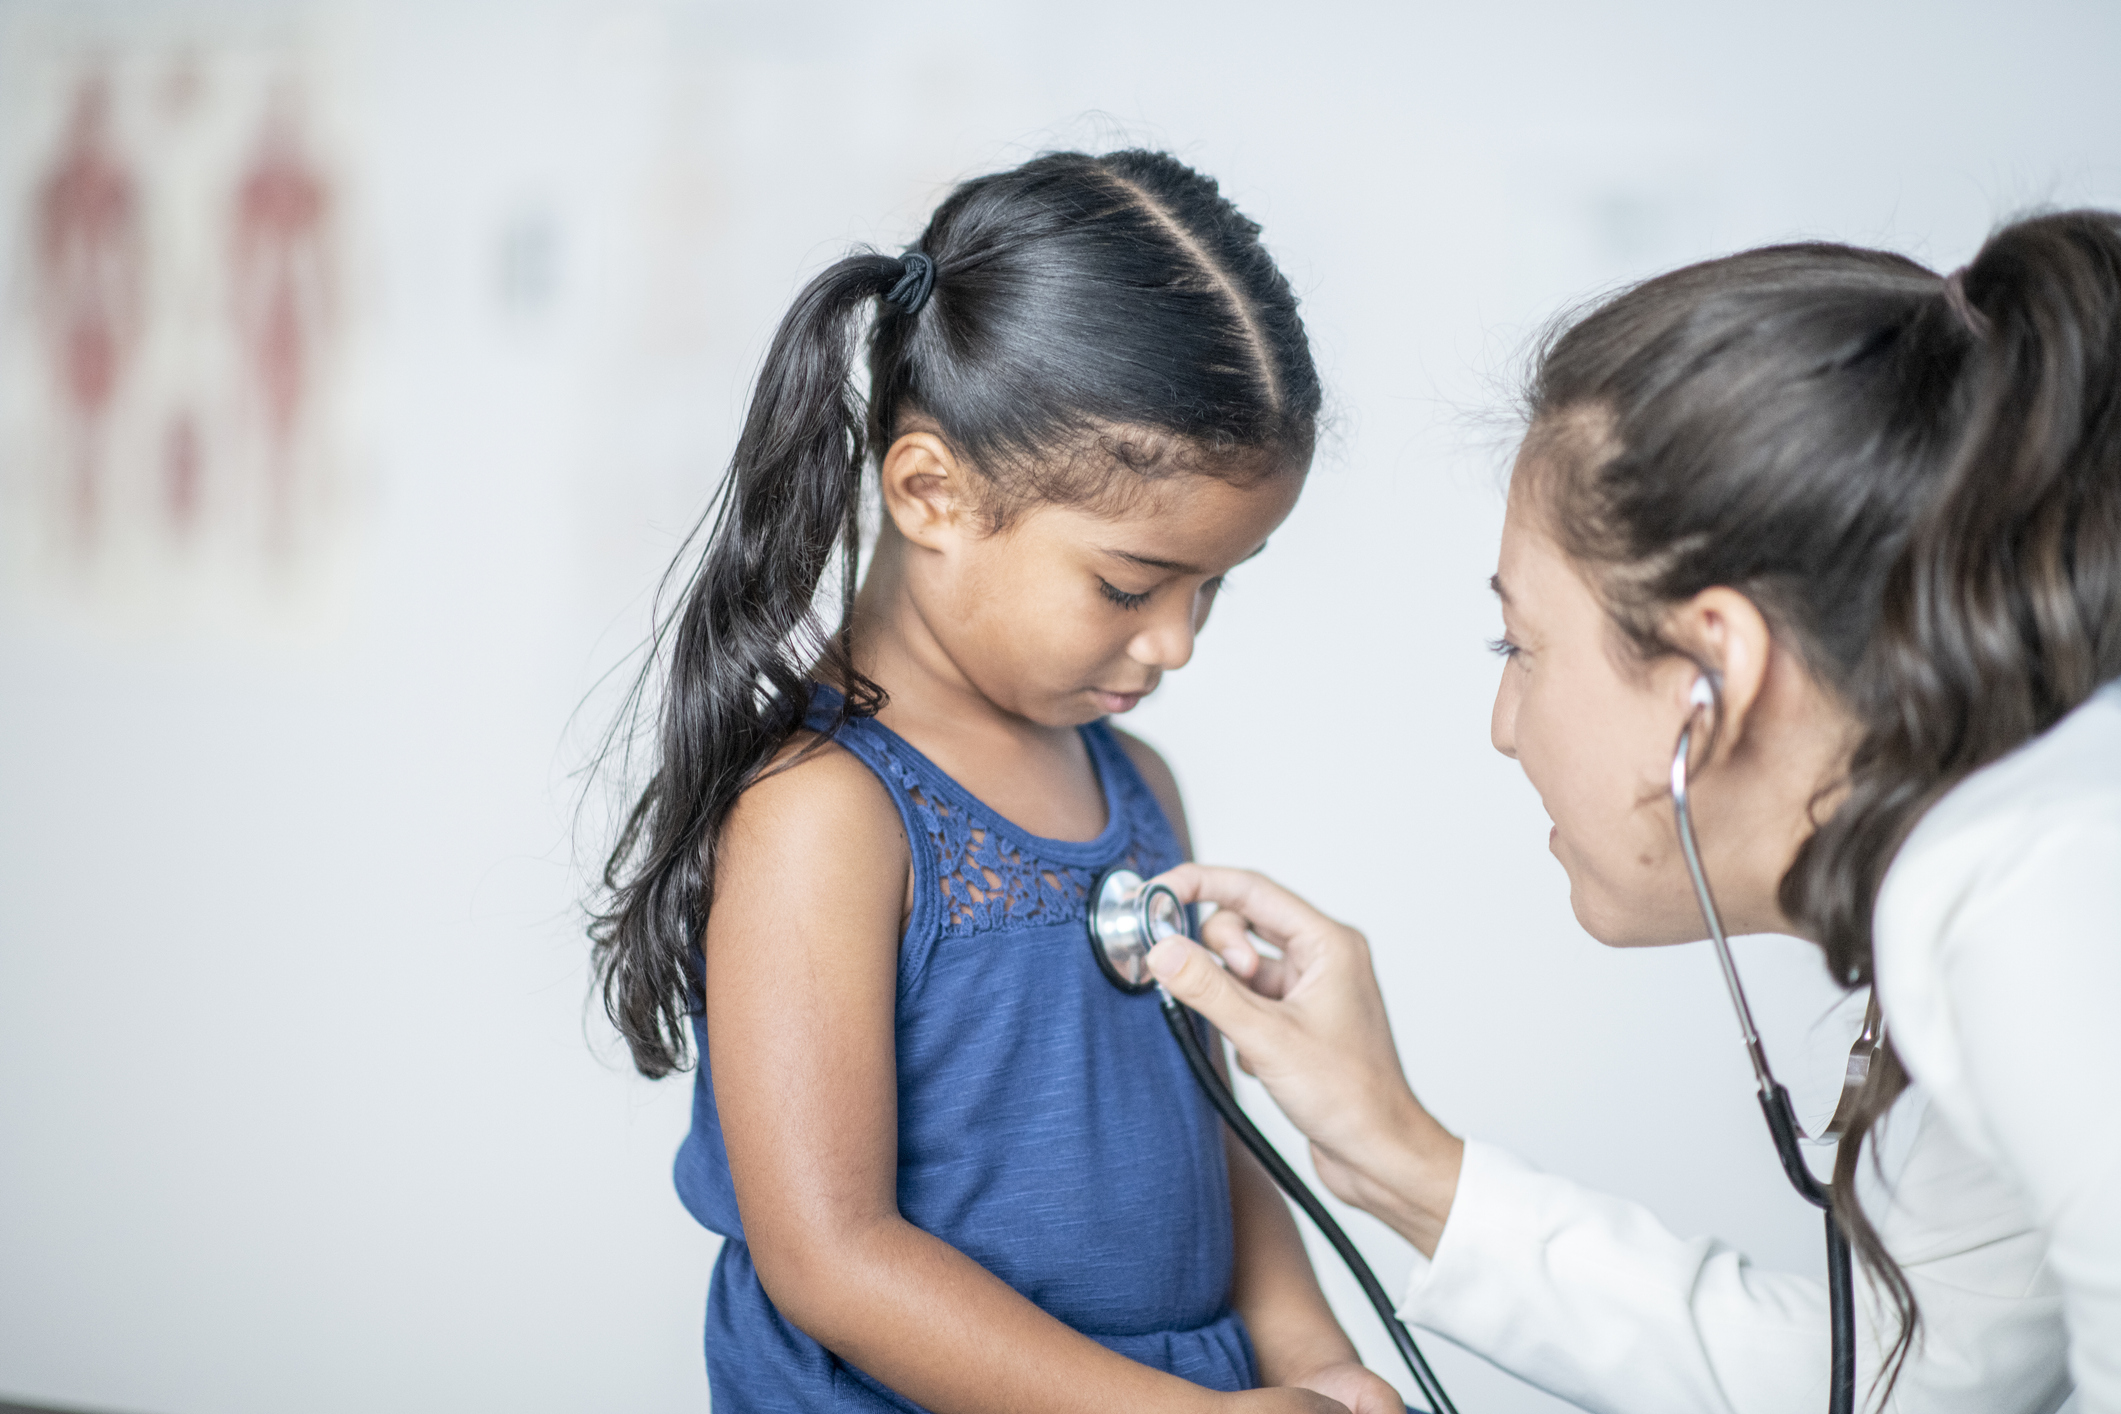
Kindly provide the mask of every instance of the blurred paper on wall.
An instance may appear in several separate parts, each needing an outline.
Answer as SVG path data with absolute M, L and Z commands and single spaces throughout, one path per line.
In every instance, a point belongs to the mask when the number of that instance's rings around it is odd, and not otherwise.
M 583 458 L 581 516 L 586 568 L 600 596 L 626 603 L 653 582 L 717 484 L 734 444 L 757 361 L 797 291 L 826 265 L 862 244 L 893 253 L 918 236 L 936 202 L 964 177 L 1013 165 L 1046 148 L 1156 141 L 1156 133 L 1069 109 L 1050 75 L 1012 44 L 965 53 L 947 27 L 877 25 L 870 35 L 819 26 L 802 10 L 675 5 L 611 8 L 566 81 L 601 125 L 632 109 L 623 193 L 606 144 L 597 175 L 571 184 L 586 196 L 608 183 L 615 215 L 604 238 L 606 340 L 588 374 L 595 455 Z M 596 261 L 594 221 L 585 221 L 582 241 L 564 252 L 570 264 Z M 624 65 L 618 85 L 604 70 Z
M 349 298 L 349 198 L 329 45 L 299 37 L 175 31 L 115 44 L 53 7 L 12 15 L 0 79 L 9 110 L 0 129 L 0 204 L 10 266 L 0 367 L 0 594 L 31 613 L 83 617 L 121 628 L 315 632 L 341 590 L 361 484 L 348 436 L 355 303 Z

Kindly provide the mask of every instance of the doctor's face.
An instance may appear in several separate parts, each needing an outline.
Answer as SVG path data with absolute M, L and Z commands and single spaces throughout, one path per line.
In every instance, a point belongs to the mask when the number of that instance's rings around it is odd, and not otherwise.
M 1685 942 L 1701 936 L 1700 916 L 1688 885 L 1672 815 L 1669 779 L 1674 740 L 1673 677 L 1681 699 L 1696 669 L 1683 659 L 1645 663 L 1614 627 L 1589 581 L 1542 527 L 1543 506 L 1521 463 L 1512 483 L 1495 580 L 1505 631 L 1497 646 L 1505 657 L 1490 727 L 1495 748 L 1519 762 L 1553 822 L 1549 845 L 1570 879 L 1572 908 L 1584 928 L 1608 946 L 1641 946 Z

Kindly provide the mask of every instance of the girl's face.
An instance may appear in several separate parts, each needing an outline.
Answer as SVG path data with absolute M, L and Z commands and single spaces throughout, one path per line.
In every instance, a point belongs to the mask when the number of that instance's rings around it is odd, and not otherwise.
M 1574 563 L 1543 529 L 1541 505 L 1521 472 L 1513 478 L 1494 586 L 1501 602 L 1505 634 L 1496 647 L 1506 656 L 1490 725 L 1495 749 L 1519 762 L 1553 822 L 1549 845 L 1570 879 L 1572 908 L 1588 933 L 1611 946 L 1635 946 L 1685 942 L 1702 936 L 1701 921 L 1680 857 L 1669 787 L 1672 754 L 1696 668 L 1682 657 L 1644 664 L 1617 634 L 1595 592 Z
M 1045 727 L 1070 727 L 1129 710 L 1156 688 L 1163 674 L 1186 664 L 1224 578 L 1234 567 L 1258 553 L 1295 504 L 1304 482 L 1301 469 L 1235 482 L 1186 472 L 1150 484 L 1117 514 L 1051 504 L 1023 509 L 1001 531 L 989 532 L 958 516 L 945 534 L 923 534 L 896 514 L 902 532 L 935 553 L 916 555 L 907 575 L 908 597 L 934 647 L 947 657 L 950 669 L 996 708 Z

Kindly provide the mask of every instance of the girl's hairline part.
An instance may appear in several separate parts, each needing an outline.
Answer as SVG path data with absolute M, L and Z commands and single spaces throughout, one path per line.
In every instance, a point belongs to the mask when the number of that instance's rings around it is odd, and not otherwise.
M 1008 172 L 958 185 L 908 251 L 896 256 L 855 244 L 802 287 L 758 362 L 734 456 L 657 587 L 643 656 L 590 775 L 617 766 L 630 777 L 637 747 L 657 768 L 638 792 L 606 857 L 588 928 L 605 1010 L 649 1076 L 685 1067 L 699 995 L 697 928 L 713 901 L 717 831 L 726 806 L 802 720 L 812 682 L 836 679 L 846 693 L 841 716 L 874 713 L 884 694 L 852 666 L 851 614 L 874 469 L 904 431 L 931 430 L 973 469 L 998 518 L 1037 504 L 1074 504 L 1123 518 L 1160 503 L 1158 483 L 1202 475 L 1248 487 L 1306 474 L 1315 450 L 1315 413 L 1286 401 L 1305 392 L 1303 364 L 1280 363 L 1280 303 L 1245 295 L 1254 268 L 1225 247 L 1224 210 L 1203 217 L 1191 203 L 1217 191 L 1180 163 L 1169 173 L 1152 161 L 1130 180 L 1125 154 L 1063 154 L 1060 188 L 1075 188 L 1075 201 L 1055 202 L 1040 180 L 1012 183 Z M 919 404 L 958 390 L 957 382 L 908 376 L 934 351 L 947 366 L 978 353 L 977 304 L 959 311 L 954 295 L 981 296 L 968 276 L 1046 229 L 1008 206 L 1012 193 L 1052 216 L 1104 224 L 1123 235 L 1155 277 L 1148 284 L 1192 317 L 1191 339 L 1210 351 L 1171 376 L 1172 395 L 1157 404 L 1110 375 L 1068 381 L 1033 358 L 1017 415 L 985 409 L 975 387 L 968 424 L 947 426 Z M 917 254 L 936 264 L 938 295 L 916 319 L 889 298 Z M 987 231 L 974 189 L 992 186 L 1003 200 L 1001 227 Z M 843 564 L 838 632 L 828 630 L 832 561 Z M 1159 199 L 1159 173 L 1182 184 Z M 1257 226 L 1239 221 L 1256 248 Z
M 1243 329 L 1269 403 L 1278 415 L 1286 412 L 1280 382 L 1273 367 L 1268 344 L 1256 314 L 1228 272 L 1166 206 L 1139 184 L 1097 163 L 1096 170 L 1126 195 L 1166 233 L 1218 289 Z

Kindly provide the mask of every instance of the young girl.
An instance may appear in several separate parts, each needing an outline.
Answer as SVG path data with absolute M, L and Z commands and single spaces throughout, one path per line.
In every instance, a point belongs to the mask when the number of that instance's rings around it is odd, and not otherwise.
M 1186 662 L 1225 574 L 1261 549 L 1299 496 L 1321 396 L 1293 294 L 1244 219 L 1205 178 L 1159 153 L 1053 154 L 958 188 L 905 258 L 855 255 L 827 269 L 799 295 L 768 351 L 706 550 L 674 624 L 656 774 L 610 859 L 608 907 L 593 928 L 606 1003 L 644 1073 L 662 1076 L 686 1062 L 688 1020 L 700 1052 L 694 1124 L 675 1165 L 678 1190 L 698 1220 L 727 1238 L 712 1281 L 706 1342 L 711 1391 L 721 1410 L 1125 1410 L 1209 1408 L 1401 1410 L 1389 1386 L 1362 1369 L 1322 1298 L 1287 1209 L 1248 1154 L 1226 1142 L 1152 1003 L 1105 983 L 1085 941 L 1087 891 L 1107 867 L 1154 874 L 1186 856 L 1185 825 L 1170 773 L 1147 746 L 1107 726 Z M 855 594 L 861 504 L 873 448 L 882 515 L 872 565 Z M 873 315 L 866 421 L 851 375 L 860 326 Z M 839 624 L 823 627 L 812 606 L 837 553 Z

